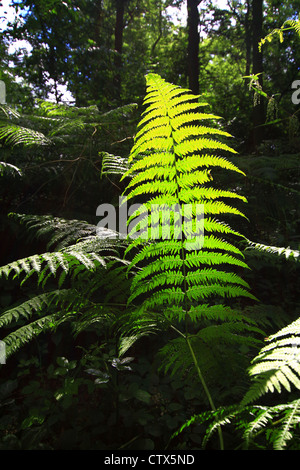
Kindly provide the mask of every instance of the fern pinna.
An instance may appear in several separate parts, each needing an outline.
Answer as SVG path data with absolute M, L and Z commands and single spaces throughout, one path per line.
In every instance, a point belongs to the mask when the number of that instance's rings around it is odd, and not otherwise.
M 128 200 L 136 199 L 141 203 L 134 206 L 128 222 L 130 243 L 127 252 L 137 248 L 137 254 L 132 258 L 131 267 L 138 268 L 133 280 L 129 302 L 139 305 L 139 316 L 154 311 L 162 313 L 181 336 L 167 343 L 164 352 L 165 368 L 183 369 L 187 373 L 192 367 L 202 384 L 211 407 L 215 407 L 203 375 L 203 355 L 199 349 L 215 337 L 217 329 L 201 328 L 196 334 L 190 335 L 188 329 L 191 323 L 198 327 L 202 319 L 227 322 L 227 327 L 222 329 L 221 340 L 238 338 L 240 330 L 251 327 L 234 309 L 216 302 L 216 298 L 253 297 L 246 282 L 235 271 L 247 267 L 241 252 L 226 236 L 235 237 L 242 236 L 218 218 L 226 214 L 243 216 L 242 212 L 227 201 L 234 200 L 246 201 L 244 197 L 233 191 L 216 189 L 212 184 L 212 171 L 215 167 L 242 173 L 228 158 L 219 155 L 235 151 L 222 141 L 230 134 L 208 124 L 218 118 L 214 115 L 202 112 L 198 98 L 189 91 L 169 83 L 156 74 L 148 74 L 147 78 L 147 94 L 143 103 L 147 106 L 142 117 L 129 158 L 129 168 L 122 178 L 131 177 L 124 194 Z M 204 208 L 204 219 L 201 224 L 201 212 L 198 207 Z

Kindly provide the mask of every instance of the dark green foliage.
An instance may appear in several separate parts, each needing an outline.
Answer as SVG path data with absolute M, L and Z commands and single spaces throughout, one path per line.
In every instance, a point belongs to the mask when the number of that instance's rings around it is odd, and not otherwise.
M 1 366 L 0 400 L 4 412 L 0 421 L 1 446 L 5 449 L 168 449 L 233 448 L 293 449 L 298 447 L 299 404 L 297 394 L 299 388 L 298 347 L 298 267 L 299 263 L 298 228 L 298 156 L 291 153 L 282 158 L 281 150 L 265 142 L 265 154 L 240 156 L 228 145 L 229 134 L 199 98 L 153 74 L 148 74 L 146 105 L 130 154 L 134 105 L 117 108 L 107 113 L 94 106 L 79 108 L 42 102 L 31 116 L 20 115 L 7 106 L 2 106 L 1 149 L 2 200 L 5 229 L 20 225 L 21 241 L 31 242 L 31 249 L 24 245 L 20 256 L 5 252 L 5 264 L 1 269 L 1 288 L 0 338 L 5 341 L 8 364 Z M 158 238 L 110 239 L 111 231 L 105 230 L 96 236 L 95 209 L 101 202 L 114 201 L 127 185 L 125 192 L 130 202 L 141 201 L 148 210 L 154 202 L 161 205 L 162 218 L 156 220 Z M 181 209 L 191 203 L 191 220 L 195 221 L 195 206 L 204 203 L 204 245 L 189 249 L 189 224 L 183 225 L 183 237 L 175 238 L 176 224 L 165 207 L 175 204 Z M 135 214 L 130 221 L 133 236 L 136 229 L 148 232 L 152 219 L 145 211 L 135 227 Z M 172 237 L 160 222 L 170 221 Z M 275 333 L 289 323 L 291 327 Z M 269 337 L 265 347 L 262 337 Z

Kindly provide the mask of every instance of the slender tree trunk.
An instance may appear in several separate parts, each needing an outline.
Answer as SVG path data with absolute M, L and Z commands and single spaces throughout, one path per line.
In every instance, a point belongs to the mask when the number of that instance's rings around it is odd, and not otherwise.
M 100 44 L 101 30 L 102 26 L 103 16 L 103 0 L 98 0 L 95 6 L 95 13 L 96 17 L 95 24 L 95 41 L 98 47 Z
M 248 76 L 250 75 L 251 59 L 252 38 L 251 37 L 251 26 L 249 18 L 251 13 L 250 8 L 250 1 L 248 0 L 246 1 L 247 9 L 245 15 L 245 36 L 246 56 L 246 64 L 245 75 Z M 247 86 L 246 82 L 245 80 L 245 85 Z
M 200 40 L 199 31 L 199 15 L 198 6 L 201 2 L 201 0 L 187 0 L 187 12 L 188 42 L 188 61 L 187 65 L 188 73 L 189 87 L 194 94 L 199 94 L 199 44 Z
M 259 84 L 262 89 L 263 86 L 263 78 L 262 74 L 263 70 L 263 60 L 262 53 L 259 49 L 259 43 L 262 37 L 263 15 L 263 0 L 253 0 L 252 7 L 252 26 L 253 48 L 252 74 L 259 74 Z M 259 99 L 257 103 L 254 103 L 253 116 L 253 140 L 254 148 L 256 148 L 262 140 L 263 132 L 263 128 L 259 127 L 264 123 L 264 103 L 262 99 Z
M 155 49 L 160 40 L 161 40 L 162 36 L 162 3 L 160 0 L 158 7 L 158 35 L 151 48 L 151 56 L 152 60 L 155 54 Z
M 119 99 L 121 95 L 121 80 L 122 60 L 123 38 L 124 25 L 124 21 L 125 5 L 126 0 L 116 0 L 116 11 L 115 34 L 115 42 L 114 46 L 115 50 L 115 58 L 114 65 L 115 63 L 114 90 L 114 95 Z

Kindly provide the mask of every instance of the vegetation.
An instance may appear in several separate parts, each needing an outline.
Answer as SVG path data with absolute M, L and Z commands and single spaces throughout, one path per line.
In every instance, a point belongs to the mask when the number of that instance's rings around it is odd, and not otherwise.
M 0 265 L 0 448 L 4 450 L 242 450 L 300 450 L 300 378 L 299 269 L 300 251 L 299 128 L 297 91 L 300 2 L 280 4 L 274 0 L 228 1 L 224 9 L 212 1 L 130 0 L 24 2 L 15 4 L 16 22 L 7 24 L 1 33 L 0 77 L 7 87 L 6 103 L 0 103 L 0 230 L 1 234 Z M 11 51 L 8 44 L 21 39 L 27 41 L 28 49 Z M 175 22 L 175 13 L 186 13 L 186 22 Z M 66 102 L 62 84 L 72 97 Z

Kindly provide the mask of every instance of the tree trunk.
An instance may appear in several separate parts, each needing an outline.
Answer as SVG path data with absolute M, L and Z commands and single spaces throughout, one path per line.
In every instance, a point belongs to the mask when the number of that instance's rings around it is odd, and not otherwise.
M 263 0 L 253 0 L 252 7 L 252 26 L 253 48 L 252 74 L 259 74 L 259 85 L 262 89 L 263 85 L 263 79 L 262 75 L 263 69 L 263 62 L 262 53 L 259 49 L 259 43 L 262 37 L 263 13 Z M 263 128 L 259 127 L 264 123 L 264 104 L 262 99 L 259 99 L 257 103 L 254 103 L 253 116 L 253 142 L 255 150 L 259 144 L 262 140 L 263 132 Z
M 115 42 L 114 46 L 115 52 L 115 60 L 114 62 L 115 66 L 114 83 L 114 95 L 119 99 L 121 95 L 121 80 L 122 58 L 123 38 L 124 24 L 124 20 L 125 4 L 126 0 L 116 0 L 116 11 L 115 34 Z
M 188 54 L 187 63 L 189 86 L 190 90 L 195 94 L 199 94 L 199 43 L 200 39 L 198 27 L 199 27 L 199 15 L 198 6 L 201 2 L 201 0 L 187 0 L 187 12 L 188 42 Z
M 248 76 L 250 75 L 251 59 L 252 38 L 251 37 L 251 24 L 249 19 L 251 11 L 249 10 L 251 9 L 249 0 L 247 0 L 246 3 L 247 11 L 246 9 L 245 20 L 245 36 L 246 56 L 246 64 L 245 75 Z M 245 80 L 245 85 L 247 86 L 246 82 Z

